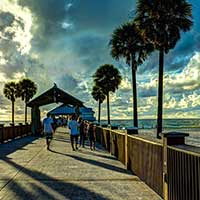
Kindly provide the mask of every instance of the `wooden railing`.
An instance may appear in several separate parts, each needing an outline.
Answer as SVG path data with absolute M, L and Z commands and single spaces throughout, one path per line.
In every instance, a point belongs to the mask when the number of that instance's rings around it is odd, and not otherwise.
M 143 139 L 137 136 L 130 135 L 117 131 L 105 128 L 97 127 L 97 141 L 103 145 L 111 154 L 115 156 L 123 163 L 136 175 L 148 185 L 156 192 L 165 199 L 174 200 L 200 200 L 200 151 L 195 153 L 191 151 L 185 150 L 172 146 L 167 145 L 167 156 L 165 161 L 164 158 L 164 146 L 160 143 L 158 143 Z M 164 169 L 163 163 L 167 164 L 167 172 L 163 173 Z M 181 147 L 186 146 L 188 145 L 181 145 Z M 163 186 L 167 185 L 167 189 Z M 167 190 L 167 196 L 165 194 Z M 126 144 L 126 139 L 127 141 L 127 147 Z
M 117 132 L 113 131 L 112 132 L 108 129 L 104 129 L 100 128 L 97 127 L 97 142 L 98 142 L 104 147 L 113 155 L 124 164 L 125 164 L 125 135 L 123 133 L 121 134 Z
M 163 166 L 163 152 L 162 145 L 146 140 L 133 136 L 128 135 L 128 168 L 142 180 L 161 196 L 163 195 L 163 170 L 162 172 Z
M 17 126 L 1 127 L 0 128 L 0 143 L 2 143 L 6 141 L 11 140 L 15 138 L 24 136 L 29 135 L 30 135 L 31 131 L 31 125 L 19 125 Z
M 168 184 L 168 199 L 171 200 L 199 200 L 200 198 L 200 153 L 196 153 L 173 147 L 168 146 L 167 153 L 167 164 L 168 174 L 167 178 Z
M 134 136 L 128 135 L 127 142 L 127 162 L 128 160 L 127 168 L 139 177 L 161 196 L 163 195 L 163 187 L 162 174 L 163 160 L 162 145 L 145 140 Z M 118 132 L 114 130 L 103 128 L 104 129 L 97 127 L 97 141 L 101 143 L 108 151 L 124 164 L 126 164 L 125 161 L 126 152 L 125 141 L 126 133 Z

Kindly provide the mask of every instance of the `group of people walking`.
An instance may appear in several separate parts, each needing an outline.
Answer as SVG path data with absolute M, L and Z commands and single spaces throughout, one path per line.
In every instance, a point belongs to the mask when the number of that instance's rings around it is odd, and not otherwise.
M 84 147 L 85 145 L 85 140 L 88 138 L 90 142 L 90 146 L 91 150 L 94 150 L 95 148 L 95 128 L 93 124 L 91 122 L 90 124 L 82 119 L 82 118 L 77 119 L 76 115 L 74 114 L 69 122 L 68 127 L 70 130 L 70 137 L 72 148 L 74 151 L 78 149 L 78 140 L 80 135 L 79 147 L 80 146 Z M 75 145 L 74 147 L 74 143 L 75 141 Z
M 77 118 L 75 114 L 73 114 L 68 124 L 68 127 L 70 131 L 70 138 L 72 149 L 73 151 L 78 150 L 78 146 L 81 147 L 85 147 L 85 140 L 88 139 L 89 139 L 90 143 L 90 148 L 91 150 L 95 150 L 95 145 L 96 137 L 95 128 L 94 124 L 88 122 L 83 120 L 82 118 Z M 49 150 L 50 143 L 53 137 L 53 133 L 55 132 L 55 127 L 53 119 L 51 118 L 49 114 L 47 114 L 47 116 L 43 121 L 43 126 L 44 130 L 43 131 L 46 137 L 46 139 L 47 149 Z

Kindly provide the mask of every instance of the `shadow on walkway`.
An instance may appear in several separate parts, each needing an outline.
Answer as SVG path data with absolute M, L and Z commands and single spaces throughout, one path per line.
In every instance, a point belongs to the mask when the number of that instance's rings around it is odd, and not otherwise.
M 55 151 L 51 149 L 50 150 L 51 152 L 62 155 L 70 157 L 82 162 L 83 162 L 93 165 L 101 167 L 109 170 L 118 172 L 126 174 L 133 174 L 129 171 L 128 171 L 125 169 L 115 166 L 105 163 L 97 161 L 98 160 L 93 160 L 86 158 L 81 157 L 79 156 L 67 154 Z M 79 152 L 81 153 L 80 151 L 76 152 L 79 153 Z
M 17 150 L 24 150 L 22 149 L 26 150 L 23 147 L 27 145 L 32 143 L 32 145 L 37 138 L 38 140 L 38 137 L 30 136 L 27 136 L 23 137 L 17 138 L 2 144 L 0 144 L 0 150 L 1 154 L 0 155 L 0 159 L 2 159 L 6 157 L 8 155 L 16 151 Z
M 97 149 L 93 152 L 88 152 L 90 151 L 87 152 L 79 151 L 79 153 L 86 154 L 86 155 L 90 155 L 99 157 L 112 160 L 116 160 L 118 159 L 112 156 L 108 156 L 96 153 L 95 152 L 99 150 Z
M 58 180 L 52 177 L 50 177 L 42 173 L 35 170 L 30 170 L 18 164 L 7 158 L 3 159 L 3 160 L 17 169 L 21 171 L 20 172 L 25 174 L 34 180 L 28 181 L 28 182 L 24 180 L 22 181 L 13 180 L 9 183 L 7 184 L 7 188 L 14 193 L 17 198 L 17 199 L 24 200 L 34 200 L 40 197 L 40 199 L 46 199 L 50 200 L 61 199 L 69 199 L 73 200 L 80 199 L 88 199 L 103 200 L 107 200 L 108 198 L 80 186 L 73 183 L 67 183 L 61 180 Z

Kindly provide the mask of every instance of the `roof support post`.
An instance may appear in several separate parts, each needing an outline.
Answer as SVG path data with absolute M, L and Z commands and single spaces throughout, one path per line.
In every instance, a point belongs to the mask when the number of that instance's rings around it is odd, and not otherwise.
M 80 114 L 80 110 L 78 105 L 76 105 L 75 108 L 75 113 L 78 118 Z
M 40 110 L 38 106 L 34 106 L 33 108 L 32 106 L 31 113 L 31 122 L 32 120 L 31 125 L 31 130 L 34 135 L 38 135 L 40 133 L 41 127 L 40 114 Z

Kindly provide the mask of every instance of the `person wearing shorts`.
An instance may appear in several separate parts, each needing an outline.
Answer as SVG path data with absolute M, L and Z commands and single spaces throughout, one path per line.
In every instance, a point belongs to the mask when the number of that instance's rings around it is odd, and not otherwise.
M 50 114 L 47 114 L 47 116 L 43 121 L 44 135 L 45 133 L 46 139 L 47 148 L 49 151 L 50 147 L 50 144 L 53 137 L 53 132 L 54 132 L 53 128 L 53 124 L 54 122 L 52 118 L 51 119 Z
M 72 150 L 75 151 L 74 142 L 74 138 L 75 140 L 76 150 L 78 150 L 78 144 L 79 130 L 78 132 L 79 125 L 76 119 L 76 115 L 74 114 L 73 113 L 72 118 L 69 123 L 68 126 L 70 130 L 70 135 Z

